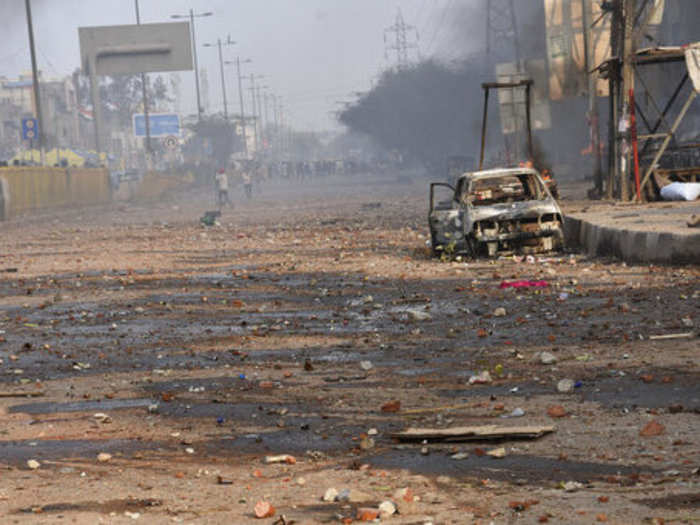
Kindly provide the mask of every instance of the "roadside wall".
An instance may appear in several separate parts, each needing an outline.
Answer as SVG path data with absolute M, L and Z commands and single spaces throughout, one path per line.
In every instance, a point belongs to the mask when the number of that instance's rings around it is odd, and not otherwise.
M 195 179 L 191 176 L 183 176 L 167 175 L 163 173 L 155 172 L 148 172 L 139 181 L 132 181 L 122 182 L 117 190 L 115 190 L 113 196 L 115 200 L 124 201 L 146 201 L 159 199 L 165 194 L 170 191 L 193 183 Z
M 80 205 L 90 205 L 106 203 L 112 199 L 108 169 L 68 168 L 16 167 L 0 168 L 0 221 L 32 210 Z

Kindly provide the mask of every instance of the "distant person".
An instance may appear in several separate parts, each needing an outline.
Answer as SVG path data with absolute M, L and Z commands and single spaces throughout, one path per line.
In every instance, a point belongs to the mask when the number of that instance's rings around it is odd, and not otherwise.
M 217 201 L 219 208 L 230 203 L 228 190 L 229 190 L 228 182 L 228 178 L 226 174 L 224 169 L 219 169 L 215 176 L 215 181 L 217 189 Z
M 243 184 L 245 196 L 249 199 L 252 199 L 252 194 L 253 184 L 251 172 L 254 168 L 249 163 L 247 166 L 243 166 L 241 174 L 241 177 Z

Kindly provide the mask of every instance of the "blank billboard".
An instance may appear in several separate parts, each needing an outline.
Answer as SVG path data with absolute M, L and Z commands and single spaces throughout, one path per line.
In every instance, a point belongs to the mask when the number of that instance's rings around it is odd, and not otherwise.
M 96 75 L 116 75 L 188 70 L 192 69 L 192 51 L 189 22 L 172 23 L 87 27 L 79 27 L 79 37 L 83 70 L 89 73 L 94 62 Z

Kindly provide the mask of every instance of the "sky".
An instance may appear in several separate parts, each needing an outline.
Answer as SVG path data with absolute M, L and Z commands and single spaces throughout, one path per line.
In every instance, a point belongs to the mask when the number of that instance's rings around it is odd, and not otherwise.
M 224 47 L 224 59 L 232 61 L 238 56 L 253 61 L 244 65 L 243 74 L 265 75 L 264 82 L 268 92 L 281 96 L 291 123 L 296 129 L 316 131 L 331 129 L 337 126 L 333 112 L 341 108 L 343 102 L 353 100 L 354 93 L 367 91 L 380 72 L 395 63 L 395 55 L 385 56 L 384 29 L 393 26 L 399 7 L 407 24 L 415 26 L 418 32 L 418 50 L 410 50 L 410 59 L 430 56 L 437 51 L 447 23 L 446 8 L 454 5 L 455 0 L 140 0 L 141 22 L 146 23 L 168 22 L 171 14 L 188 14 L 191 7 L 198 13 L 210 11 L 215 15 L 195 20 L 199 66 L 206 69 L 209 87 L 209 112 L 222 111 L 223 103 L 217 48 L 202 46 L 230 36 L 236 45 Z M 80 61 L 77 27 L 135 23 L 134 0 L 32 0 L 38 65 L 46 77 L 59 77 L 70 73 L 78 67 Z M 0 50 L 0 76 L 14 77 L 31 69 L 23 0 L 0 0 L 0 18 L 4 27 Z M 183 113 L 194 113 L 196 108 L 193 72 L 181 72 Z M 238 113 L 238 94 L 235 68 L 227 68 L 225 73 L 230 113 Z M 244 84 L 245 104 L 250 105 L 250 93 Z M 482 0 L 460 0 L 468 3 Z

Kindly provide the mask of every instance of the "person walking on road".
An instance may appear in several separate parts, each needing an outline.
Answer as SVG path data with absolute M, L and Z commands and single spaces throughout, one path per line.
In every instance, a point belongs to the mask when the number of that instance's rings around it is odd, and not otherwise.
M 228 183 L 228 178 L 226 174 L 224 169 L 219 169 L 215 176 L 215 180 L 217 189 L 217 203 L 220 208 L 224 206 L 230 204 L 229 196 L 228 191 L 229 188 Z
M 243 168 L 241 175 L 242 180 L 244 188 L 245 195 L 248 199 L 252 199 L 252 191 L 253 187 L 252 176 L 251 172 L 254 168 L 250 163 Z

